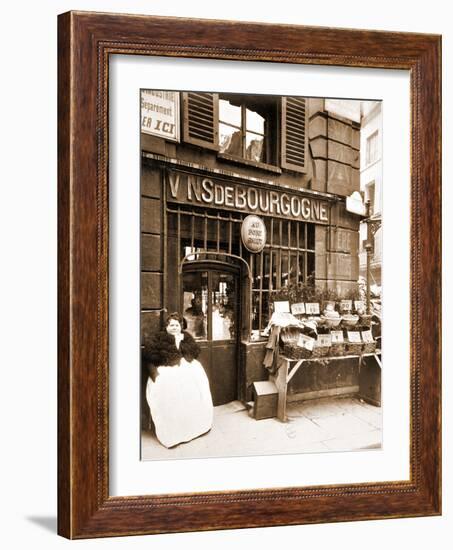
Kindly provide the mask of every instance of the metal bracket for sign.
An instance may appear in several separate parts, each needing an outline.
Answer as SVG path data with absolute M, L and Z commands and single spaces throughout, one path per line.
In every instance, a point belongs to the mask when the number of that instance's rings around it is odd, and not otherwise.
M 253 279 L 251 270 L 249 265 L 247 261 L 243 258 L 235 254 L 221 251 L 203 251 L 201 252 L 193 252 L 185 255 L 181 261 L 179 265 L 178 272 L 178 276 L 181 277 L 183 271 L 183 267 L 185 263 L 191 263 L 202 262 L 205 260 L 189 260 L 189 258 L 194 256 L 198 254 L 201 255 L 206 255 L 225 256 L 233 258 L 239 260 L 245 264 L 247 271 L 247 275 L 249 282 L 249 327 L 252 328 L 252 291 Z M 248 339 L 250 335 L 250 329 L 247 338 Z

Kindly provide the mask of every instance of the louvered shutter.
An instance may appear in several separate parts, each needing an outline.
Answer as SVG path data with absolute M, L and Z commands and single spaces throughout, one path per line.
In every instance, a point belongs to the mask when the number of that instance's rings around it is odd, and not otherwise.
M 307 108 L 306 99 L 294 97 L 282 97 L 282 120 L 281 129 L 282 133 L 281 140 L 281 166 L 286 169 L 303 173 L 306 173 L 308 162 L 308 137 Z
M 183 110 L 184 116 L 183 123 L 183 138 L 185 142 L 214 150 L 218 150 L 218 94 L 193 92 L 183 92 Z

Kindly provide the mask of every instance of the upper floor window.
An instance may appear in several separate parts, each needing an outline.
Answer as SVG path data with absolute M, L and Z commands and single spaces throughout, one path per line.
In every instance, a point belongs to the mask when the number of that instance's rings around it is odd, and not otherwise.
M 308 162 L 308 109 L 306 98 L 235 94 L 221 94 L 201 92 L 183 92 L 183 141 L 218 152 L 223 160 L 243 163 L 259 168 L 281 172 L 280 168 L 306 174 Z
M 272 128 L 276 115 L 275 102 L 257 101 L 247 97 L 240 99 L 221 95 L 219 99 L 219 152 L 260 163 L 274 164 L 276 156 L 272 154 L 275 147 L 275 138 L 272 148 Z
M 367 139 L 366 146 L 366 164 L 368 165 L 378 160 L 378 131 L 373 132 Z

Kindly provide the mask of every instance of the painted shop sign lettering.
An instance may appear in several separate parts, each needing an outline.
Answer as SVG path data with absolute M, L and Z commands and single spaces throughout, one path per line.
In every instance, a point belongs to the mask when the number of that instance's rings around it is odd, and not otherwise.
M 248 215 L 242 222 L 241 232 L 242 242 L 247 250 L 253 253 L 257 253 L 262 251 L 266 243 L 266 228 L 262 219 L 255 215 Z
M 141 90 L 141 131 L 145 133 L 169 140 L 178 142 L 180 141 L 179 132 L 180 123 L 179 122 L 179 94 L 176 92 L 172 92 L 153 90 Z
M 167 171 L 167 201 L 240 211 L 260 215 L 269 215 L 323 224 L 328 224 L 329 207 L 327 202 L 288 191 L 272 190 L 194 175 Z

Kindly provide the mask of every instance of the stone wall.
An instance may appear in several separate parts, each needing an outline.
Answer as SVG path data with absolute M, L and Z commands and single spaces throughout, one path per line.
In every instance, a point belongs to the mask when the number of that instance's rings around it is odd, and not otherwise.
M 141 322 L 142 326 L 141 331 L 142 343 L 148 339 L 150 335 L 160 329 L 162 301 L 163 269 L 163 249 L 162 236 L 163 232 L 162 205 L 161 197 L 162 193 L 161 171 L 142 162 L 141 193 Z
M 356 284 L 359 274 L 359 234 L 359 218 L 347 212 L 343 199 L 360 189 L 360 126 L 356 123 L 324 111 L 324 99 L 311 99 L 309 103 L 309 147 L 313 168 L 312 190 L 338 195 L 339 201 L 332 206 L 330 227 L 316 226 L 315 233 L 316 259 L 315 274 L 316 282 L 319 287 L 331 289 L 342 295 L 346 295 L 356 289 Z

